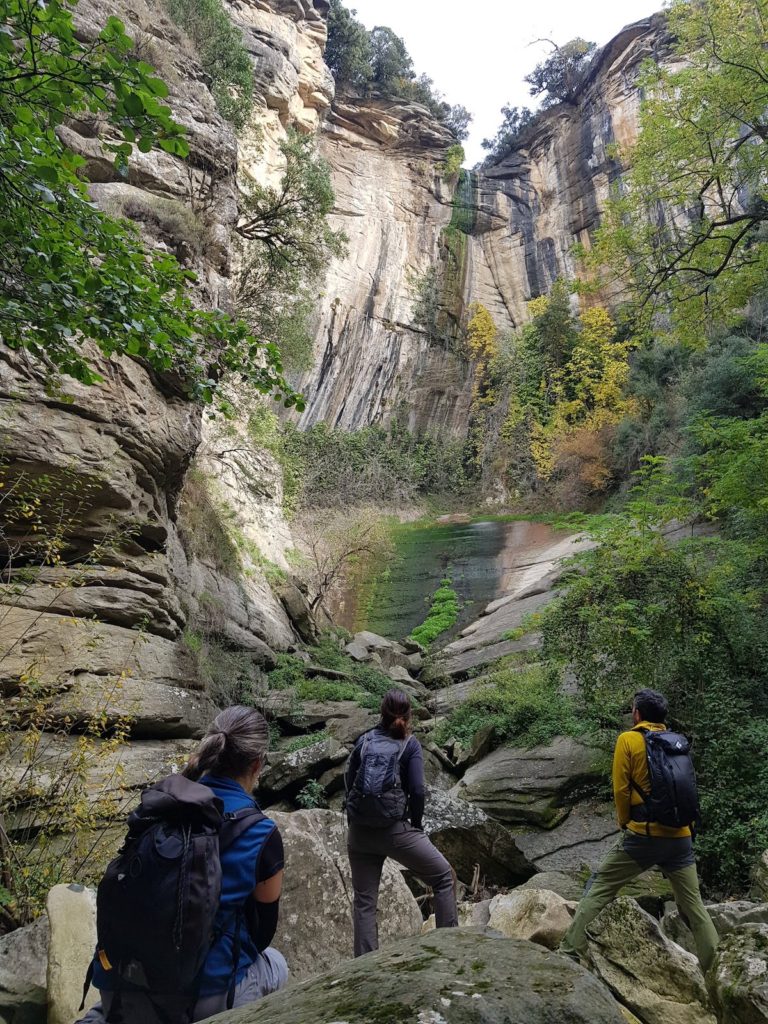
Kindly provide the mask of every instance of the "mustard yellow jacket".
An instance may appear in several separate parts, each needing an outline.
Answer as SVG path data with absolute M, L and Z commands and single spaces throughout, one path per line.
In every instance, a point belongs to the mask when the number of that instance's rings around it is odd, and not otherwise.
M 678 838 L 691 836 L 690 827 L 672 828 L 655 823 L 635 822 L 631 820 L 631 807 L 644 803 L 642 798 L 632 785 L 633 781 L 643 792 L 648 793 L 650 789 L 650 779 L 648 770 L 644 734 L 639 730 L 662 731 L 667 727 L 663 724 L 643 721 L 632 729 L 619 735 L 614 753 L 612 779 L 615 804 L 620 827 L 638 834 L 669 838 Z

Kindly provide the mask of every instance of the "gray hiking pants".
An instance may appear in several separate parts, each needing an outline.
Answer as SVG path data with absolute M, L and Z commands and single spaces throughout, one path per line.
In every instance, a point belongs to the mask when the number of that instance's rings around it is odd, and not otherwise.
M 456 927 L 458 923 L 454 873 L 446 858 L 436 849 L 424 832 L 403 821 L 386 828 L 372 828 L 350 825 L 348 836 L 348 849 L 354 892 L 353 918 L 354 934 L 354 956 L 359 956 L 378 948 L 377 910 L 379 889 L 384 860 L 389 857 L 396 861 L 433 889 L 436 927 Z
M 248 970 L 245 976 L 235 989 L 233 1008 L 249 1004 L 285 986 L 289 975 L 288 965 L 282 953 L 270 947 L 264 951 Z M 151 1024 L 159 1018 L 142 992 L 124 992 L 121 999 L 121 1015 L 126 1024 Z M 201 997 L 196 1004 L 192 1017 L 192 1021 L 201 1021 L 226 1010 L 227 992 Z M 86 1013 L 76 1024 L 105 1024 L 112 1003 L 113 993 L 104 990 L 101 994 L 102 1000 Z

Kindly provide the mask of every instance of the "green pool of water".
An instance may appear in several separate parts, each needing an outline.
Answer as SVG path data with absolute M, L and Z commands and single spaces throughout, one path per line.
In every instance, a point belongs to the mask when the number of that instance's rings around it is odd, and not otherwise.
M 378 567 L 358 592 L 348 591 L 336 607 L 334 617 L 338 623 L 353 631 L 368 629 L 384 636 L 398 639 L 408 635 L 426 616 L 430 598 L 444 577 L 449 576 L 458 595 L 461 609 L 455 628 L 441 640 L 456 634 L 478 617 L 486 605 L 506 592 L 512 575 L 561 535 L 548 526 L 534 521 L 496 521 L 403 524 L 393 528 L 393 554 L 384 565 Z

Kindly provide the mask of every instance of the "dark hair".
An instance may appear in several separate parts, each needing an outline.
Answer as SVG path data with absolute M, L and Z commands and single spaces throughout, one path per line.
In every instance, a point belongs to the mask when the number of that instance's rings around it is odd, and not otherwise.
M 665 723 L 669 710 L 668 700 L 660 692 L 650 689 L 644 689 L 634 694 L 633 708 L 638 710 L 644 720 L 654 723 Z
M 393 738 L 398 739 L 404 738 L 409 734 L 411 719 L 411 706 L 409 697 L 402 690 L 392 689 L 385 694 L 381 706 L 381 728 Z
M 259 712 L 252 708 L 241 706 L 233 706 L 222 711 L 215 719 L 195 752 L 191 755 L 183 773 L 188 778 L 196 780 L 208 772 L 235 778 L 249 771 L 255 761 L 264 761 L 268 748 L 269 732 L 267 722 Z

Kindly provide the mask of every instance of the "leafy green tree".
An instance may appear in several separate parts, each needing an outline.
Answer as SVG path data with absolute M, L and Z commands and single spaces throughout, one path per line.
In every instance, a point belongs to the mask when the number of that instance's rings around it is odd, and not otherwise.
M 142 359 L 156 371 L 180 371 L 192 395 L 211 402 L 220 377 L 233 371 L 261 392 L 279 391 L 290 405 L 300 402 L 283 380 L 277 350 L 254 339 L 244 323 L 234 322 L 220 311 L 197 310 L 187 292 L 191 276 L 168 254 L 148 254 L 130 227 L 102 215 L 89 200 L 84 181 L 84 162 L 61 142 L 56 128 L 71 117 L 102 117 L 110 129 L 103 146 L 114 154 L 117 171 L 124 174 L 134 146 L 144 153 L 157 146 L 179 157 L 188 153 L 182 132 L 164 101 L 169 91 L 149 66 L 130 57 L 133 44 L 120 21 L 111 17 L 97 38 L 85 43 L 74 27 L 71 0 L 7 0 L 0 35 L 0 224 L 4 243 L 0 249 L 0 331 L 7 347 L 24 350 L 46 367 L 51 377 L 64 373 L 89 384 L 100 379 L 84 341 L 93 341 L 104 356 L 126 354 Z
M 482 142 L 482 147 L 489 152 L 488 160 L 495 161 L 506 155 L 510 152 L 522 131 L 533 121 L 535 115 L 529 108 L 506 105 L 501 110 L 503 120 L 495 136 L 491 139 L 486 138 Z
M 241 31 L 235 26 L 220 0 L 163 0 L 171 16 L 187 33 L 197 49 L 203 69 L 211 80 L 211 90 L 220 113 L 239 129 L 244 127 L 253 106 L 253 86 L 254 68 L 249 54 L 244 44 Z
M 537 65 L 524 79 L 529 85 L 531 96 L 543 96 L 542 106 L 546 108 L 560 102 L 573 102 L 574 92 L 596 48 L 596 44 L 578 37 L 561 46 L 547 39 L 554 50 L 547 59 Z
M 444 123 L 455 139 L 460 143 L 466 140 L 469 135 L 469 126 L 473 119 L 473 116 L 464 105 L 450 105 L 444 117 Z
M 326 63 L 337 82 L 364 91 L 373 76 L 373 54 L 369 32 L 362 23 L 356 20 L 356 9 L 348 10 L 340 0 L 330 0 L 330 8 L 328 18 L 328 38 L 324 58 Z
M 398 96 L 398 88 L 402 82 L 409 82 L 415 78 L 414 64 L 403 39 L 387 26 L 375 26 L 369 35 L 372 49 L 372 68 L 373 72 L 372 83 L 386 96 Z
M 768 19 L 765 0 L 674 0 L 668 14 L 671 30 L 677 40 L 674 64 L 651 66 L 641 84 L 645 98 L 640 111 L 640 133 L 635 146 L 619 154 L 628 168 L 608 211 L 590 262 L 623 279 L 635 298 L 635 313 L 649 330 L 660 327 L 658 312 L 670 317 L 676 337 L 699 344 L 705 323 L 736 317 L 768 272 L 768 73 L 765 62 L 766 23 Z
M 293 132 L 281 146 L 287 167 L 278 187 L 249 183 L 241 201 L 241 215 L 237 229 L 243 243 L 242 263 L 237 285 L 237 305 L 254 330 L 290 354 L 292 369 L 306 368 L 311 348 L 307 325 L 313 306 L 310 290 L 317 282 L 332 258 L 343 256 L 346 251 L 346 235 L 329 227 L 328 218 L 335 201 L 327 163 L 315 155 L 313 138 Z

